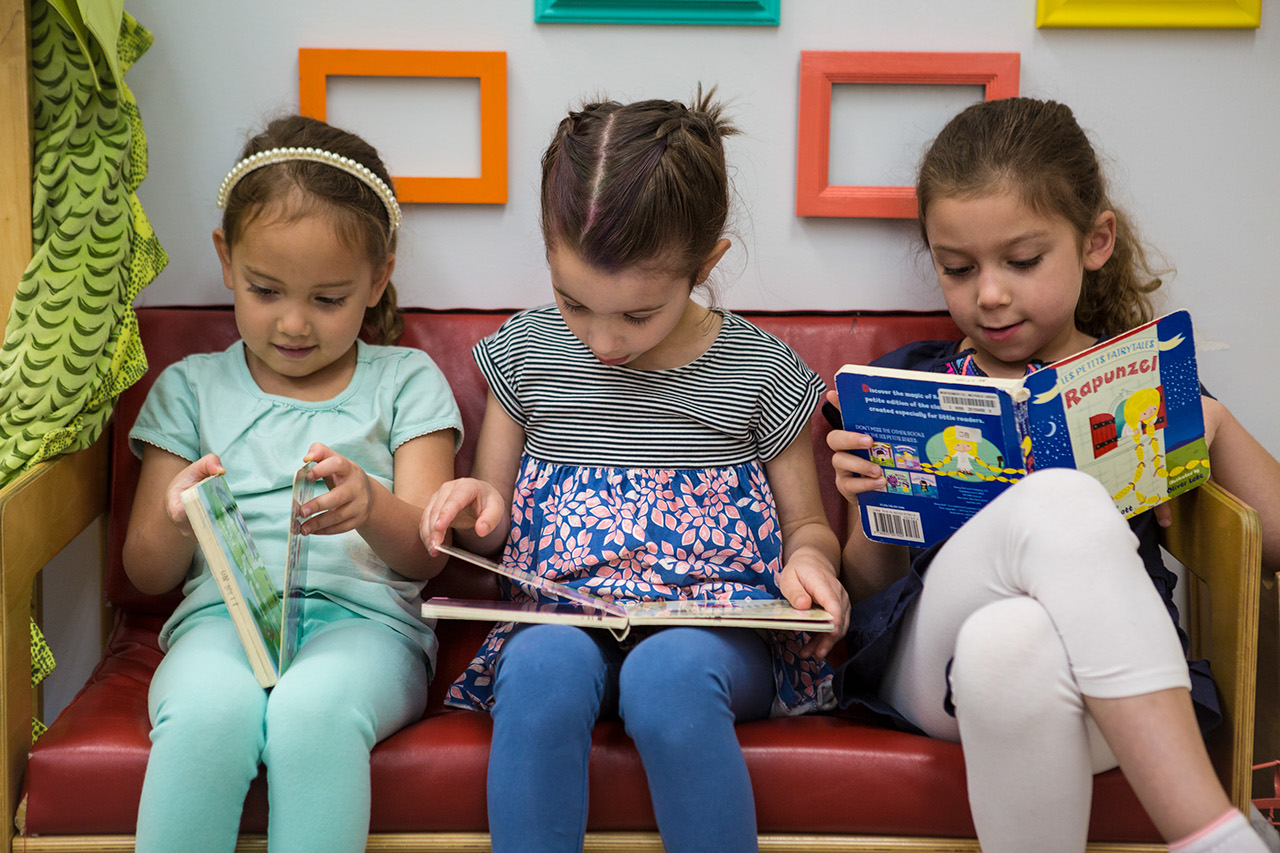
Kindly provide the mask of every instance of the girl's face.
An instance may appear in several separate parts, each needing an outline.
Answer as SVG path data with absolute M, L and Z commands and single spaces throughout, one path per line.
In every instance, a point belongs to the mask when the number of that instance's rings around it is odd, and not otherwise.
M 290 222 L 264 215 L 249 223 L 233 248 L 221 228 L 212 235 L 221 262 L 225 286 L 233 292 L 237 328 L 245 344 L 249 371 L 263 392 L 301 399 L 318 400 L 331 399 L 345 388 L 354 372 L 357 337 L 362 326 L 365 309 L 378 303 L 394 268 L 394 256 L 377 270 L 362 251 L 352 249 L 339 237 L 324 216 L 315 213 Z
M 573 252 L 555 246 L 547 252 L 555 299 L 568 328 L 605 365 L 625 365 L 638 369 L 663 369 L 687 364 L 707 349 L 719 328 L 703 322 L 708 311 L 690 298 L 692 286 L 705 280 L 730 244 L 723 239 L 692 281 L 687 277 L 667 272 L 630 268 L 614 273 L 603 272 L 587 264 Z
M 1100 269 L 1114 248 L 1115 216 L 1106 210 L 1083 239 L 1064 218 L 1047 218 L 1029 209 L 1015 193 L 999 192 L 975 198 L 944 197 L 934 202 L 926 213 L 926 230 L 932 259 L 949 312 L 966 336 L 963 345 L 974 348 L 979 366 L 991 376 L 1020 377 L 1031 360 L 1053 361 L 1083 350 L 1094 341 L 1075 326 L 1074 313 L 1081 293 L 1084 271 Z

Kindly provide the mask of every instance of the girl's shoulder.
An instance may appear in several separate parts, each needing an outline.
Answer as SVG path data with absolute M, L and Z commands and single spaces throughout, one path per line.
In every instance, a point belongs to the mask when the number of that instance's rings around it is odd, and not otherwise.
M 369 344 L 359 341 L 357 377 L 353 378 L 352 386 L 420 391 L 438 386 L 448 387 L 448 382 L 443 371 L 430 355 L 422 349 L 406 346 Z
M 940 372 L 946 364 L 954 359 L 959 351 L 959 342 L 952 340 L 926 340 L 914 342 L 898 348 L 872 361 L 873 366 L 934 372 Z
M 405 364 L 414 365 L 418 364 L 435 366 L 435 362 L 427 352 L 416 347 L 396 345 L 370 344 L 360 340 L 358 347 L 358 360 L 368 364 L 394 366 Z
M 743 349 L 773 356 L 785 355 L 789 359 L 800 361 L 799 357 L 791 346 L 779 337 L 734 312 L 723 309 L 714 309 L 722 316 L 721 334 L 716 344 L 723 348 Z
M 215 352 L 189 354 L 165 367 L 159 375 L 153 387 L 167 388 L 175 384 L 196 385 L 203 383 L 219 381 L 233 374 L 239 364 L 243 364 L 243 341 L 237 340 L 224 350 Z
M 508 339 L 514 337 L 525 337 L 531 335 L 548 335 L 553 337 L 570 333 L 555 302 L 542 305 L 518 311 L 506 319 L 495 332 L 490 335 L 489 339 Z
M 472 350 L 478 359 L 511 365 L 523 362 L 530 358 L 537 359 L 547 357 L 559 359 L 578 357 L 588 354 L 566 325 L 557 306 L 553 303 L 519 311 L 508 318 L 494 332 L 480 340 Z

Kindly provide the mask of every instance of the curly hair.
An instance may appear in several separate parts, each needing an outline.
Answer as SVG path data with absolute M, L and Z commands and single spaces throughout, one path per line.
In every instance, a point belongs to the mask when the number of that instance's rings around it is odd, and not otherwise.
M 1083 241 L 1102 212 L 1111 210 L 1116 218 L 1115 248 L 1101 269 L 1085 272 L 1081 295 L 1075 311 L 1076 327 L 1087 334 L 1110 337 L 1153 318 L 1153 294 L 1162 284 L 1160 276 L 1168 270 L 1155 270 L 1130 218 L 1109 201 L 1106 180 L 1093 145 L 1067 105 L 1021 97 L 981 102 L 962 111 L 944 127 L 923 157 L 916 184 L 919 224 L 926 247 L 929 243 L 925 225 L 931 202 L 941 198 L 974 198 L 1002 191 L 1015 191 L 1027 207 L 1040 215 L 1065 218 Z

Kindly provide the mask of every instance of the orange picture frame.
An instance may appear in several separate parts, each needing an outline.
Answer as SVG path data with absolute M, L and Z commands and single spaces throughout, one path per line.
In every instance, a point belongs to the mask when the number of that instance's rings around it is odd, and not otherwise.
M 301 114 L 322 120 L 326 119 L 327 79 L 333 76 L 366 77 L 427 77 L 478 78 L 480 83 L 481 173 L 479 177 L 392 176 L 398 201 L 413 203 L 506 203 L 508 192 L 508 138 L 506 53 L 499 51 L 435 51 L 299 48 L 299 97 Z
M 917 208 L 914 187 L 880 186 L 829 186 L 830 141 L 832 87 L 836 84 L 934 84 L 983 85 L 986 100 L 1016 96 L 1019 91 L 1020 53 L 850 52 L 844 51 L 801 51 L 801 61 L 797 143 L 796 216 L 886 218 L 915 218 Z

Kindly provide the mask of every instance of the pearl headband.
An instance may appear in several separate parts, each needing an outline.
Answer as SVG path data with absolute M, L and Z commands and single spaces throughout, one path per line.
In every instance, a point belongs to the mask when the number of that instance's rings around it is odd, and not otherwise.
M 229 195 L 237 183 L 247 174 L 259 168 L 292 160 L 302 160 L 323 163 L 348 173 L 360 180 L 376 192 L 386 208 L 392 234 L 401 227 L 402 220 L 401 211 L 392 189 L 367 167 L 350 158 L 326 150 L 313 148 L 286 147 L 267 150 L 250 155 L 236 164 L 222 181 L 217 196 L 217 207 L 221 209 L 225 207 Z

